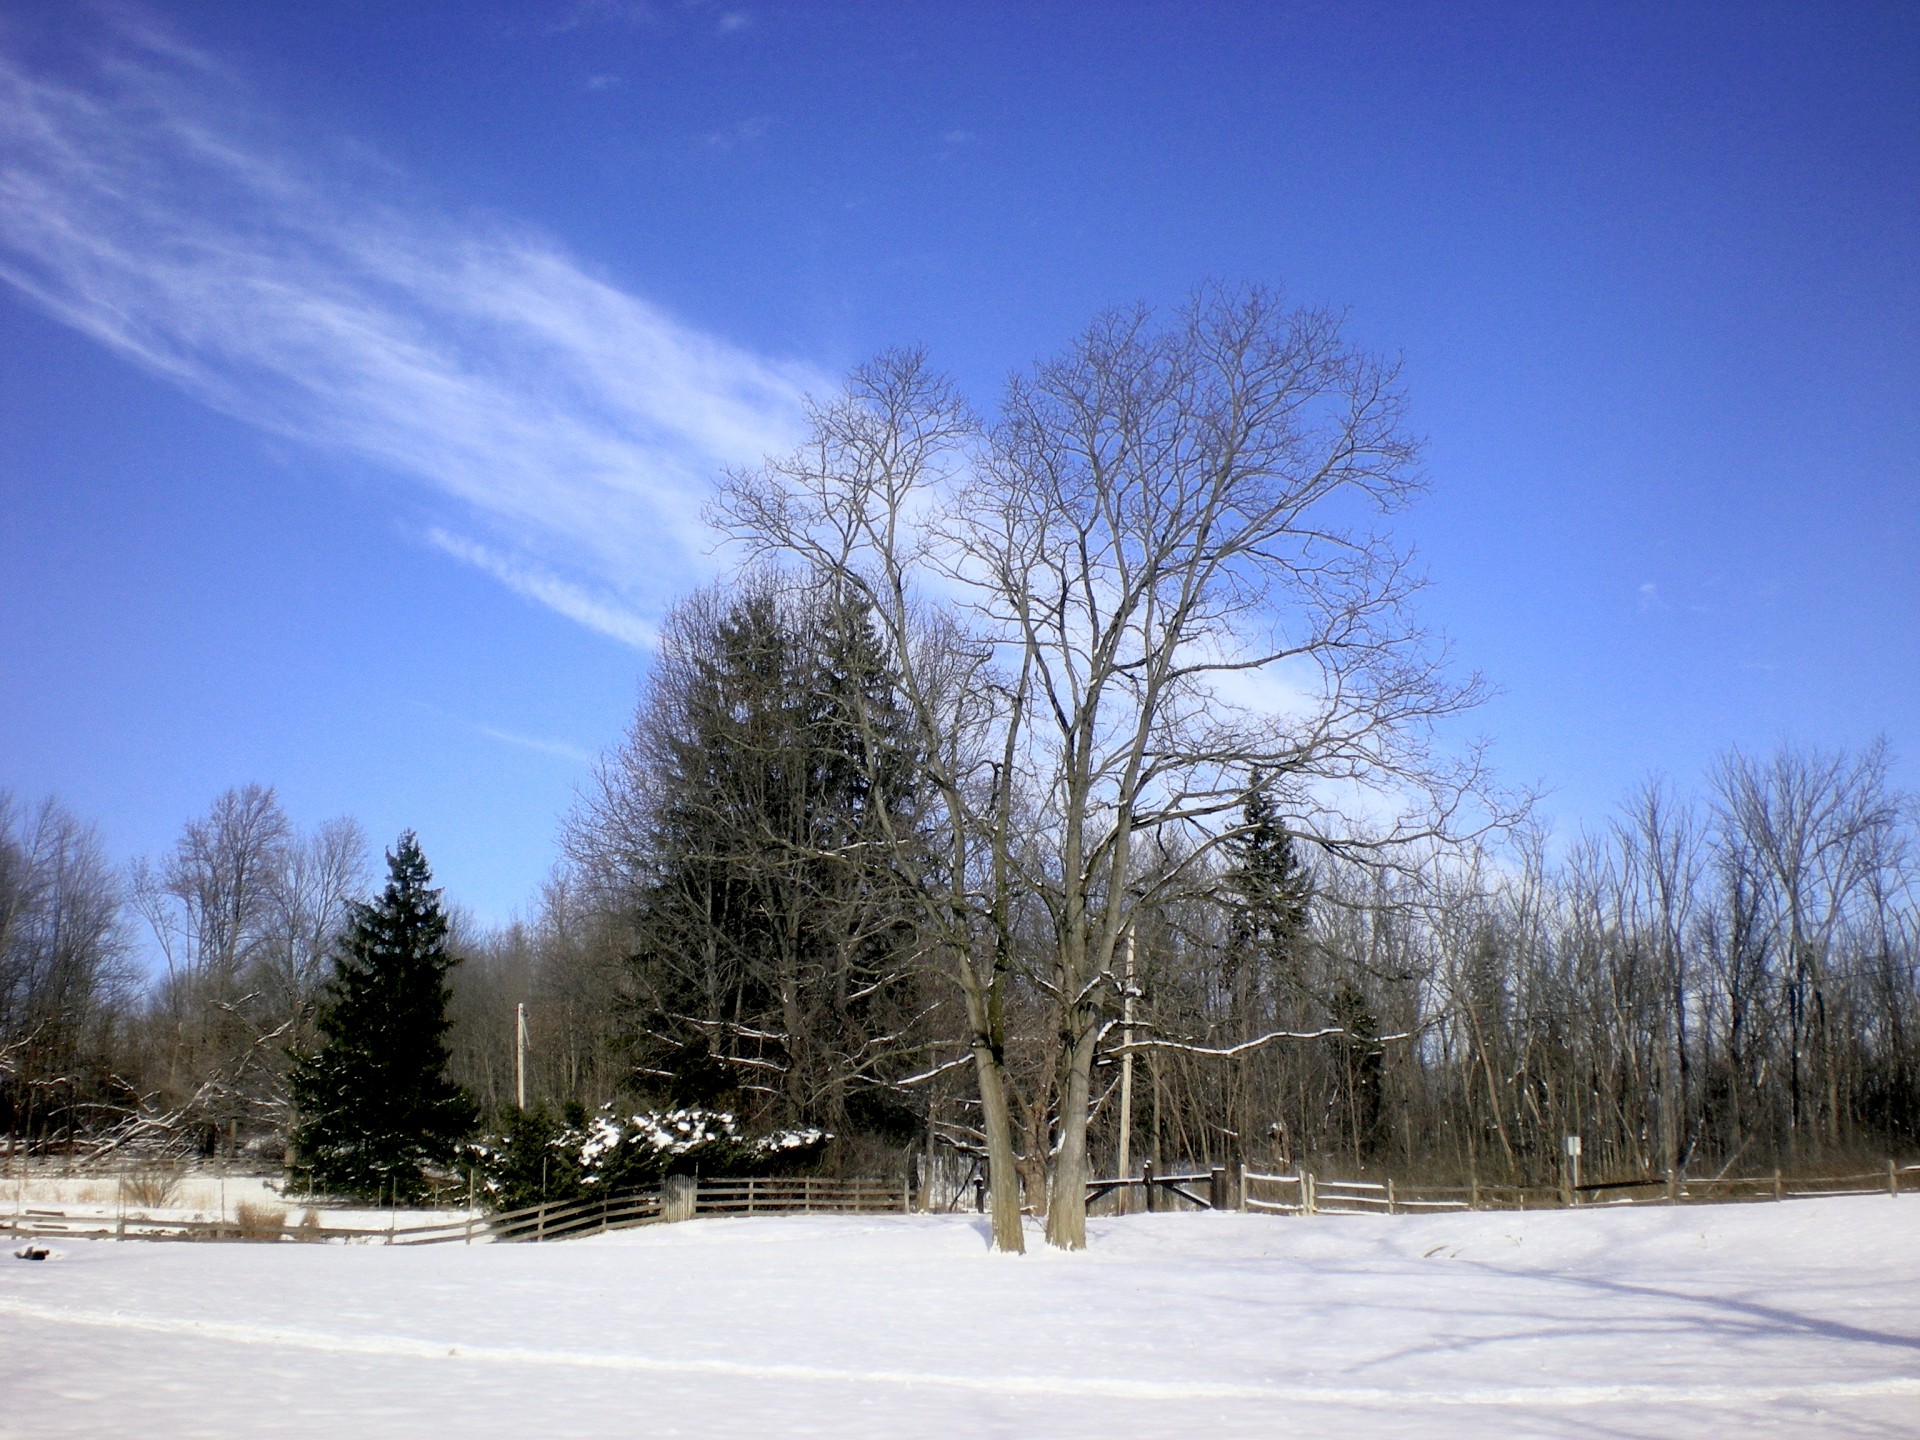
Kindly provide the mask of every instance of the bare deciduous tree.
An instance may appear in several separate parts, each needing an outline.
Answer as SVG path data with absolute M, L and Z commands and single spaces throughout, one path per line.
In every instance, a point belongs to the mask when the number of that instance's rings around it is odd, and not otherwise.
M 1165 326 L 1143 310 L 1103 316 L 1061 358 L 1010 384 L 999 421 L 981 435 L 918 355 L 890 355 L 859 373 L 844 400 L 815 410 L 815 441 L 796 458 L 732 480 L 721 506 L 726 524 L 758 553 L 791 559 L 863 591 L 887 622 L 904 674 L 921 658 L 915 625 L 930 584 L 952 607 L 961 653 L 976 657 L 964 694 L 1004 697 L 943 783 L 957 857 L 971 845 L 1045 904 L 1051 936 L 1038 976 L 1058 1013 L 1057 1114 L 1047 1225 L 1051 1244 L 1083 1246 L 1091 1071 L 1116 990 L 1111 957 L 1140 895 L 1140 841 L 1180 833 L 1196 858 L 1220 841 L 1255 769 L 1284 780 L 1294 828 L 1328 850 L 1381 852 L 1447 831 L 1480 779 L 1476 756 L 1449 764 L 1429 744 L 1432 722 L 1472 705 L 1479 687 L 1450 680 L 1409 605 L 1419 586 L 1402 551 L 1369 526 L 1418 488 L 1393 370 L 1346 345 L 1334 317 L 1256 291 L 1202 293 Z M 976 1022 L 976 1056 L 995 1050 L 986 1014 L 997 984 L 972 947 L 956 973 Z M 919 685 L 918 711 L 931 739 L 956 734 L 954 693 Z M 990 914 L 1004 884 L 960 887 L 966 915 Z M 1018 797 L 1025 800 L 1023 844 L 995 843 Z M 979 1065 L 984 1100 L 1001 1082 L 990 1060 Z
M 329 951 L 366 879 L 365 837 L 352 820 L 331 821 L 306 838 L 293 830 L 271 788 L 251 784 L 220 795 L 203 817 L 187 824 L 173 850 L 157 864 L 137 862 L 132 873 L 132 904 L 148 925 L 164 963 L 149 1021 L 155 1058 L 154 1103 L 198 1129 L 201 1148 L 238 1143 L 242 1129 L 276 1135 L 285 1122 L 289 1058 L 311 1024 L 316 989 Z
M 93 831 L 51 799 L 28 811 L 0 791 L 0 1109 L 4 1110 L 10 1149 L 89 1129 L 98 1117 L 87 1113 L 113 1100 L 114 1062 L 123 1037 L 117 1033 L 134 988 L 120 916 L 121 888 Z

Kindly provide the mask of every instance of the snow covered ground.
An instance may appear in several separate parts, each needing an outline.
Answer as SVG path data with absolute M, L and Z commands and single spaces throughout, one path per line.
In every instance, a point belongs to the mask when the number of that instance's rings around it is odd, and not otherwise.
M 1182 1214 L 1093 1221 L 1089 1253 L 995 1257 L 972 1217 L 816 1217 L 709 1219 L 551 1245 L 397 1247 L 66 1242 L 46 1264 L 0 1257 L 0 1435 L 26 1437 L 743 1436 L 1333 1436 L 1920 1435 L 1920 1202 L 1873 1197 L 1741 1206 L 1358 1218 Z

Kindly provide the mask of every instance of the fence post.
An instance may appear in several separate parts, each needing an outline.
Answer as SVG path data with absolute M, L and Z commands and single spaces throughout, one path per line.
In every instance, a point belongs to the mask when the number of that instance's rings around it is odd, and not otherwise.
M 1774 1199 L 1777 1201 L 1783 1198 L 1782 1176 L 1780 1169 L 1776 1167 L 1773 1173 L 1773 1185 Z
M 1212 1166 L 1209 1173 L 1209 1208 L 1215 1210 L 1224 1210 L 1230 1208 L 1228 1193 L 1227 1172 L 1223 1166 Z
M 697 1179 L 690 1176 L 679 1175 L 665 1177 L 661 1191 L 661 1218 L 669 1223 L 693 1219 L 697 1209 Z
M 1890 1197 L 1897 1198 L 1898 1190 L 1896 1169 L 1894 1160 L 1889 1158 L 1887 1162 L 1887 1176 L 1888 1192 Z
M 976 1213 L 984 1213 L 986 1208 L 985 1202 L 987 1186 L 986 1178 L 981 1175 L 975 1175 L 973 1184 Z
M 1144 1205 L 1146 1212 L 1153 1213 L 1157 1208 L 1152 1161 L 1148 1160 L 1142 1166 L 1142 1182 L 1144 1189 Z
M 1666 1200 L 1669 1205 L 1678 1204 L 1678 1175 L 1675 1167 L 1670 1165 L 1666 1167 Z
M 1302 1205 L 1302 1214 L 1309 1215 L 1317 1213 L 1317 1202 L 1314 1177 L 1311 1172 L 1302 1170 L 1301 1175 Z
M 1388 1215 L 1396 1214 L 1396 1199 L 1395 1182 L 1392 1177 L 1388 1177 L 1386 1184 L 1387 1206 Z
M 548 1205 L 544 1200 L 536 1212 L 535 1242 L 538 1243 L 544 1240 Z
M 1246 1168 L 1243 1160 L 1235 1162 L 1233 1169 L 1233 1198 L 1234 1208 L 1242 1214 L 1248 1210 L 1247 1201 Z
M 1480 1208 L 1479 1183 L 1476 1174 L 1470 1178 L 1470 1197 L 1469 1206 L 1470 1210 L 1476 1211 Z

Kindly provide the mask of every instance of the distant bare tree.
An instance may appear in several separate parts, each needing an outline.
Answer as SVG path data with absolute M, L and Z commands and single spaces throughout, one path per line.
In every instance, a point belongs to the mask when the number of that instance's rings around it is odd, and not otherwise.
M 1886 746 L 1878 741 L 1857 754 L 1783 749 L 1761 762 L 1734 750 L 1714 771 L 1713 782 L 1724 825 L 1736 832 L 1767 886 L 1784 946 L 1783 994 L 1788 1019 L 1790 1126 L 1797 1141 L 1804 1128 L 1817 1138 L 1838 1136 L 1845 1124 L 1829 974 L 1831 952 L 1842 931 L 1873 892 L 1873 880 L 1886 859 L 1901 810 L 1890 785 Z
M 163 962 L 148 1026 L 154 1057 L 153 1104 L 197 1130 L 201 1148 L 237 1143 L 241 1133 L 274 1135 L 285 1127 L 288 1066 L 295 1047 L 307 1036 L 326 957 L 366 879 L 365 838 L 357 825 L 347 819 L 328 823 L 307 838 L 294 831 L 269 787 L 250 785 L 220 795 L 203 818 L 187 823 L 175 848 L 157 864 L 137 861 L 132 874 L 132 901 L 154 937 Z
M 10 1148 L 70 1138 L 94 1124 L 97 1110 L 118 1099 L 114 1064 L 122 1039 L 118 1028 L 134 986 L 120 914 L 122 891 L 93 831 L 51 799 L 29 809 L 0 791 L 0 1110 L 4 1112 Z

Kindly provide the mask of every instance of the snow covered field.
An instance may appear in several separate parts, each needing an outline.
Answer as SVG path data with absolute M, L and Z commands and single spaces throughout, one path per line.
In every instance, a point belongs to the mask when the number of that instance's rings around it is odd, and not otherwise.
M 1095 1221 L 1089 1254 L 995 1257 L 972 1217 L 708 1219 L 547 1246 L 388 1247 L 72 1242 L 40 1265 L 0 1256 L 0 1435 L 26 1437 L 704 1436 L 1327 1436 L 1920 1435 L 1920 1202 L 1852 1198 L 1729 1207 L 1308 1219 L 1186 1213 Z

